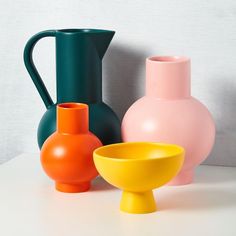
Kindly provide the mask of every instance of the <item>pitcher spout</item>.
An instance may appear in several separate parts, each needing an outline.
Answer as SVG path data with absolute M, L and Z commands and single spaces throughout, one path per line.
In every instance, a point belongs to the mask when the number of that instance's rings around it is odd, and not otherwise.
M 101 30 L 89 29 L 88 32 L 90 33 L 89 36 L 93 42 L 96 48 L 100 59 L 102 59 L 104 56 L 114 35 L 115 33 L 115 31 L 105 30 Z
M 63 29 L 56 31 L 60 34 L 70 36 L 76 34 L 80 35 L 82 37 L 89 37 L 92 43 L 95 47 L 97 51 L 99 58 L 102 59 L 105 54 L 110 43 L 115 33 L 116 32 L 111 30 L 95 29 Z

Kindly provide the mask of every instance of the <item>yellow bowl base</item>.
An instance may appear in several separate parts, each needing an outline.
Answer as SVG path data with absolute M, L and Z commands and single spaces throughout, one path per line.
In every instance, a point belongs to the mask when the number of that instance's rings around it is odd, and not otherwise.
M 156 205 L 152 191 L 140 192 L 142 193 L 133 192 L 123 191 L 120 206 L 120 210 L 124 212 L 136 214 L 142 214 L 154 212 L 157 210 Z

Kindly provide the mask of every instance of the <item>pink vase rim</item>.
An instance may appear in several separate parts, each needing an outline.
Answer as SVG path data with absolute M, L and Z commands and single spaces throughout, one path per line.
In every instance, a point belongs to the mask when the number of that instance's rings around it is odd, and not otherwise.
M 190 58 L 185 56 L 152 56 L 145 59 L 150 63 L 160 63 L 158 64 L 167 63 L 172 63 L 170 64 L 174 63 L 189 62 L 190 60 Z
M 146 61 L 146 95 L 148 96 L 155 97 L 161 99 L 183 99 L 191 97 L 190 74 L 190 62 L 191 64 L 190 58 L 183 56 L 154 56 L 152 57 L 148 57 Z

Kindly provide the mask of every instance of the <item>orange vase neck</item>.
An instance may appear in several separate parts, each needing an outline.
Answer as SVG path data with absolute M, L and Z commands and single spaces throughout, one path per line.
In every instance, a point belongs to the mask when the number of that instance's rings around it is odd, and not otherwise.
M 87 133 L 89 129 L 88 124 L 88 107 L 86 104 L 78 103 L 64 103 L 57 105 L 57 131 L 60 133 L 76 134 L 81 133 Z

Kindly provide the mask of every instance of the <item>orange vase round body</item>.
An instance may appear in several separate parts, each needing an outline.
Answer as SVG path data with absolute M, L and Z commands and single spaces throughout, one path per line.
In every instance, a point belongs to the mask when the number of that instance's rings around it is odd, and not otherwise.
M 66 103 L 57 105 L 57 130 L 46 140 L 41 149 L 41 162 L 44 170 L 49 177 L 55 180 L 56 184 L 56 189 L 63 192 L 83 192 L 89 189 L 91 180 L 95 178 L 98 174 L 93 161 L 93 151 L 102 145 L 101 141 L 93 134 L 89 132 L 88 111 L 88 107 L 86 104 L 76 103 Z

